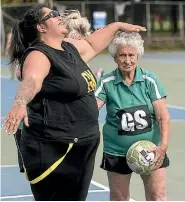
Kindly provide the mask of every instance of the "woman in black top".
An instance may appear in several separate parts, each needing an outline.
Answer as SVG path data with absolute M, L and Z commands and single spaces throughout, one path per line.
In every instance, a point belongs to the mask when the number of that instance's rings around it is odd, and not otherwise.
M 83 16 L 81 16 L 80 12 L 77 10 L 65 10 L 64 14 L 62 14 L 66 17 L 64 19 L 68 32 L 68 33 L 66 36 L 67 38 L 80 39 L 78 40 L 83 39 L 90 34 L 91 34 L 90 26 L 91 28 L 91 26 L 87 18 Z M 20 151 L 20 139 L 22 131 L 23 124 L 21 123 L 17 131 L 14 135 L 16 142 L 18 154 L 18 162 L 20 170 L 20 172 L 24 172 L 23 164 Z M 21 81 L 21 74 L 20 67 L 18 67 L 16 75 L 18 80 Z
M 12 31 L 11 54 L 11 59 L 12 63 L 17 62 L 21 67 L 22 80 L 12 107 L 5 120 L 4 127 L 9 134 L 14 134 L 17 130 L 20 121 L 24 119 L 24 127 L 21 138 L 21 153 L 27 178 L 29 180 L 35 200 L 85 200 L 87 195 L 90 182 L 92 176 L 96 151 L 99 143 L 98 110 L 94 94 L 96 83 L 94 76 L 86 63 L 106 48 L 118 30 L 139 31 L 144 31 L 145 28 L 124 23 L 114 23 L 103 29 L 97 31 L 83 40 L 79 40 L 64 38 L 68 32 L 62 18 L 57 11 L 53 11 L 45 6 L 39 5 L 29 9 L 25 15 L 23 20 L 16 25 Z M 28 114 L 26 108 L 26 107 L 28 107 Z

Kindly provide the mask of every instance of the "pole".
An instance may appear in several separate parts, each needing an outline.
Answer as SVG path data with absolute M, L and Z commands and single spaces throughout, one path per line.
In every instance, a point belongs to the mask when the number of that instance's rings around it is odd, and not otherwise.
M 180 37 L 183 38 L 185 37 L 184 29 L 185 29 L 184 25 L 183 12 L 183 4 L 179 2 L 179 14 L 180 28 Z
M 150 3 L 146 3 L 146 14 L 147 28 L 147 36 L 150 37 L 151 37 L 151 20 L 150 7 Z

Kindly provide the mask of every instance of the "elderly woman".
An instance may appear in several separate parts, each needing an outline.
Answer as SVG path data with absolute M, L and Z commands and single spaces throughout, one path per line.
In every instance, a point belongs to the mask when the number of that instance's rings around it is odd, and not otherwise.
M 109 46 L 109 51 L 117 64 L 118 68 L 111 72 L 103 76 L 99 82 L 97 89 L 95 93 L 99 109 L 106 103 L 107 112 L 106 121 L 103 128 L 104 148 L 104 152 L 101 167 L 102 168 L 107 171 L 110 189 L 110 199 L 115 201 L 118 200 L 129 200 L 130 196 L 129 189 L 130 180 L 132 172 L 128 166 L 126 160 L 126 155 L 127 151 L 132 144 L 140 140 L 148 140 L 156 144 L 158 146 L 152 150 L 156 153 L 155 166 L 154 170 L 151 175 L 141 176 L 145 189 L 146 200 L 167 200 L 166 187 L 166 167 L 169 166 L 169 160 L 166 154 L 169 142 L 170 130 L 170 120 L 168 111 L 166 105 L 166 93 L 160 81 L 156 75 L 142 68 L 137 64 L 138 60 L 144 53 L 143 41 L 139 33 L 127 32 L 119 32 Z

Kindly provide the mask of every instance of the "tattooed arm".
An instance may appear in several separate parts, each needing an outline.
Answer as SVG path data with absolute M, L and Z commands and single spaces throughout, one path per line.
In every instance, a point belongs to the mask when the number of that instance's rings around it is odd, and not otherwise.
M 28 126 L 27 112 L 26 108 L 27 104 L 31 101 L 40 90 L 41 89 L 44 78 L 48 75 L 50 68 L 50 63 L 47 57 L 42 53 L 38 51 L 32 51 L 27 57 L 24 63 L 23 68 L 23 79 L 17 91 L 17 92 L 13 105 L 12 109 L 9 112 L 5 120 L 4 125 L 4 126 L 6 130 L 9 134 L 16 133 L 17 130 L 20 122 L 24 119 L 25 124 Z
M 19 106 L 25 105 L 30 102 L 33 97 L 34 97 L 37 92 L 36 88 L 36 84 L 35 79 L 31 76 L 29 77 L 24 79 L 21 83 L 20 87 L 19 87 L 16 95 L 14 105 L 15 103 L 18 107 Z

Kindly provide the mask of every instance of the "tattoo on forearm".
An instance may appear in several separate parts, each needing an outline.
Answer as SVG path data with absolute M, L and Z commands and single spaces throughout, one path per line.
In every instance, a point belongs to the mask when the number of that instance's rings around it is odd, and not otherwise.
M 33 77 L 29 77 L 29 78 L 24 79 L 21 84 L 17 92 L 15 100 L 15 104 L 19 106 L 21 106 L 27 104 L 32 100 L 36 93 L 36 83 L 34 78 Z

